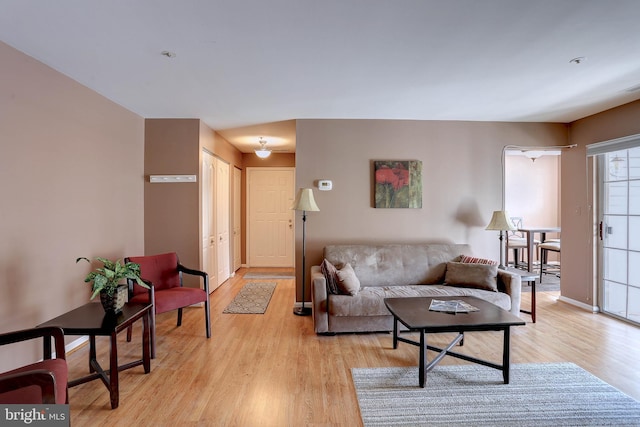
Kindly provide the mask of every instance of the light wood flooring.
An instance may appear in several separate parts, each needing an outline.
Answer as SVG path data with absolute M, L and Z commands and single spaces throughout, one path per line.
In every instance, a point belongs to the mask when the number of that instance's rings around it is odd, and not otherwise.
M 292 314 L 294 289 L 294 279 L 277 279 L 277 287 L 265 315 L 223 314 L 223 310 L 247 281 L 241 277 L 247 270 L 243 269 L 211 295 L 212 338 L 205 339 L 203 308 L 186 308 L 182 327 L 176 328 L 176 313 L 160 314 L 157 319 L 157 358 L 153 360 L 151 372 L 146 376 L 140 366 L 120 373 L 120 407 L 110 410 L 108 391 L 99 380 L 70 388 L 71 425 L 76 426 L 362 426 L 350 371 L 351 367 L 417 366 L 418 348 L 400 343 L 398 350 L 393 350 L 391 334 L 381 333 L 319 336 L 313 333 L 312 317 L 299 317 Z M 553 362 L 573 362 L 640 401 L 640 328 L 600 314 L 593 314 L 557 300 L 558 292 L 538 292 L 537 323 L 531 324 L 529 315 L 521 314 L 528 324 L 512 329 L 512 363 Z M 496 332 L 466 333 L 464 346 L 458 350 L 497 362 L 501 362 L 502 334 Z M 141 326 L 136 324 L 133 342 L 126 343 L 124 333 L 119 337 L 118 348 L 120 364 L 139 358 Z M 68 354 L 71 379 L 87 373 L 88 346 L 84 346 Z M 108 340 L 98 337 L 98 356 L 102 365 L 108 367 Z M 445 344 L 446 336 L 430 337 L 430 343 Z M 468 363 L 446 356 L 441 364 Z M 523 306 L 528 308 L 530 293 L 523 293 Z M 250 281 L 272 281 L 264 278 Z

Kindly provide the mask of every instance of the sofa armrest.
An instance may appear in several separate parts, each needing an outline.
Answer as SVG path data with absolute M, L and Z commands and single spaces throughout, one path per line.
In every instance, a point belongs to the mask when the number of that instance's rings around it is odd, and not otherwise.
M 510 312 L 516 316 L 520 316 L 521 296 L 521 277 L 517 275 L 504 270 L 498 269 L 497 283 L 499 291 L 509 294 L 511 298 L 511 308 Z
M 329 333 L 328 318 L 328 297 L 326 280 L 321 270 L 320 266 L 311 266 L 311 286 L 312 312 L 314 324 L 314 329 L 316 333 Z

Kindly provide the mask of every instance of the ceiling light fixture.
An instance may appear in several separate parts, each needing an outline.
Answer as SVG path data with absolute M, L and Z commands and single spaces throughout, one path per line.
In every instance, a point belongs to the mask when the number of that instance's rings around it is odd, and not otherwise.
M 267 141 L 263 140 L 261 136 L 259 140 L 260 145 L 260 149 L 255 149 L 255 154 L 260 158 L 264 159 L 270 156 L 271 152 L 271 150 L 267 149 L 266 146 Z

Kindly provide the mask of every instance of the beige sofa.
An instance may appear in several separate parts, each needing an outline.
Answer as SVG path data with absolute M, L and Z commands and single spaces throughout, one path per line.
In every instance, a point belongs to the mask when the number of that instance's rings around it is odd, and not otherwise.
M 495 304 L 516 315 L 520 314 L 521 277 L 498 269 L 494 280 L 498 291 L 481 289 L 471 286 L 458 286 L 444 285 L 448 262 L 450 271 L 449 279 L 453 280 L 453 271 L 459 267 L 467 267 L 460 264 L 461 255 L 472 255 L 470 247 L 464 244 L 390 244 L 372 245 L 333 245 L 324 247 L 324 258 L 339 269 L 348 262 L 360 283 L 360 288 L 356 295 L 335 294 L 329 293 L 326 279 L 320 266 L 311 266 L 311 286 L 314 327 L 316 334 L 329 334 L 347 332 L 363 332 L 392 331 L 393 319 L 383 302 L 384 298 L 423 296 L 435 297 L 444 296 L 475 296 Z

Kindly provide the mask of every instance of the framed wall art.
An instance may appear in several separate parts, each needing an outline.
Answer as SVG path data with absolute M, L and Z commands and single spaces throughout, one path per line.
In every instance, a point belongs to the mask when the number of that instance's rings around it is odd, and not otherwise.
M 422 208 L 422 162 L 415 160 L 400 161 L 396 160 L 387 160 L 383 161 L 374 161 L 374 176 L 375 208 Z

